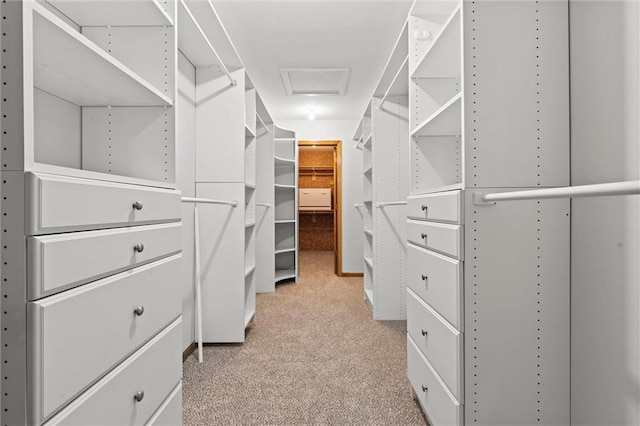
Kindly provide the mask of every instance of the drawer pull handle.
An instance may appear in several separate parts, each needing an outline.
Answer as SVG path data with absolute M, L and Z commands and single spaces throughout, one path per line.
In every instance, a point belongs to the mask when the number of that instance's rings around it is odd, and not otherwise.
M 144 396 L 144 392 L 145 391 L 141 390 L 137 392 L 136 392 L 134 396 L 134 400 L 137 402 L 141 402 L 143 400 Z
M 135 201 L 132 206 L 135 210 L 142 210 L 143 206 L 143 203 L 140 201 Z
M 139 306 L 134 309 L 134 314 L 137 316 L 142 316 L 144 312 L 144 306 Z
M 427 336 L 428 334 L 428 332 L 426 330 L 422 329 L 421 332 L 423 336 Z
M 428 276 L 423 274 L 422 276 L 421 274 L 421 279 L 426 282 L 428 280 Z
M 427 211 L 428 207 L 427 205 L 422 205 L 421 207 L 422 211 Z
M 142 253 L 144 250 L 144 245 L 142 243 L 138 243 L 134 245 L 134 251 L 138 253 Z
M 426 385 L 421 385 L 422 391 L 426 393 L 428 391 L 428 387 L 424 386 Z

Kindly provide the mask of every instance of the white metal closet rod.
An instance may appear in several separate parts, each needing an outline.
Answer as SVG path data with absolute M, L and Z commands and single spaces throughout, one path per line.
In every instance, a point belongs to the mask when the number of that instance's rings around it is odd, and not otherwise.
M 271 208 L 272 207 L 271 204 L 265 203 L 261 203 L 255 202 L 256 206 L 263 206 L 267 208 Z
M 392 81 L 387 89 L 380 102 L 379 107 L 381 109 L 390 93 L 392 89 L 402 72 L 408 64 L 409 56 L 407 55 L 402 64 L 398 70 Z
M 521 200 L 563 198 L 624 195 L 635 195 L 640 194 L 640 181 L 628 181 L 624 182 L 620 182 L 574 186 L 558 188 L 554 188 L 496 193 L 484 194 L 474 193 L 474 202 L 485 203 L 500 201 Z
M 406 199 L 405 201 L 400 201 L 386 202 L 382 202 L 376 203 L 376 207 L 378 208 L 382 208 L 388 206 L 402 205 L 406 205 L 407 203 Z
M 203 204 L 215 204 L 230 205 L 234 207 L 234 208 L 237 207 L 238 203 L 237 201 L 230 201 L 220 200 L 201 198 L 186 197 L 182 197 L 182 202 L 198 203 Z
M 231 86 L 237 86 L 237 82 L 231 75 L 228 69 L 220 57 L 217 52 L 208 39 L 194 16 L 186 4 L 184 0 L 180 0 L 179 2 L 181 6 L 182 6 L 192 22 L 197 28 L 199 33 L 213 54 L 217 62 L 230 81 Z

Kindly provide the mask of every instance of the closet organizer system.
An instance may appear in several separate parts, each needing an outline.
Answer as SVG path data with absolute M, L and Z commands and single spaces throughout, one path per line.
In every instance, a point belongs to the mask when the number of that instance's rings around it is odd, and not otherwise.
M 380 100 L 375 96 L 362 121 L 364 160 L 365 291 L 377 318 L 381 302 L 407 316 L 407 373 L 418 400 L 432 424 L 569 424 L 569 358 L 569 201 L 565 199 L 537 199 L 494 203 L 483 201 L 483 194 L 521 189 L 569 186 L 568 2 L 415 1 L 380 84 L 389 88 Z M 402 196 L 408 187 L 406 211 L 394 206 L 406 222 L 406 259 L 385 225 L 377 224 L 384 202 L 394 195 Z M 389 165 L 378 160 L 377 151 L 388 158 L 394 150 L 409 164 L 409 177 L 399 174 L 392 163 L 393 175 L 378 179 Z M 384 81 L 398 69 L 393 85 Z M 404 97 L 392 100 L 394 94 L 408 96 L 408 115 Z M 396 264 L 385 264 L 386 257 L 400 259 Z M 367 137 L 369 120 L 372 124 L 371 143 Z M 395 296 L 377 301 L 386 292 Z M 382 192 L 393 183 L 392 193 Z M 395 295 L 401 288 L 406 297 Z
M 406 198 L 409 193 L 409 145 L 407 61 L 408 31 L 405 25 L 397 41 L 371 100 L 368 105 L 353 138 L 357 148 L 363 150 L 363 205 L 356 205 L 363 217 L 364 227 L 364 295 L 372 309 L 374 320 L 406 320 L 406 281 L 407 277 L 406 246 Z
M 182 226 L 183 207 L 203 203 L 200 223 L 203 334 L 206 341 L 243 341 L 245 325 L 255 313 L 255 290 L 272 291 L 275 280 L 275 225 L 270 211 L 278 210 L 273 154 L 265 165 L 256 160 L 256 153 L 272 152 L 278 132 L 246 74 L 210 2 L 145 0 L 130 2 L 88 2 L 53 0 L 43 3 L 26 1 L 2 3 L 2 184 L 1 411 L 2 424 L 92 424 L 181 424 L 182 280 L 194 262 L 182 262 L 183 239 L 194 230 Z M 196 165 L 184 164 L 180 154 L 187 142 L 176 137 L 176 128 L 183 126 L 176 69 L 185 56 L 196 71 L 195 133 Z M 193 169 L 195 193 L 181 194 L 176 169 Z M 291 131 L 285 137 L 296 140 Z

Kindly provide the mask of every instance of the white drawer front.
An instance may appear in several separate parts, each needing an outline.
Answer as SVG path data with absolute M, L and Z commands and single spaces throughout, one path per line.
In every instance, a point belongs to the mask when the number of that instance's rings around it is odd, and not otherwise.
M 182 368 L 181 349 L 181 320 L 178 319 L 117 367 L 49 421 L 45 426 L 62 425 L 97 425 L 143 425 L 154 413 L 180 381 Z M 138 402 L 135 395 L 143 397 Z
M 463 339 L 461 333 L 443 321 L 429 306 L 410 290 L 408 290 L 407 311 L 407 327 L 408 333 L 442 379 L 451 392 L 459 402 L 463 403 Z
M 299 207 L 302 209 L 311 209 L 315 208 L 319 210 L 331 210 L 331 188 L 301 188 L 299 191 Z
M 446 389 L 443 385 L 432 367 L 417 347 L 409 335 L 407 338 L 407 371 L 408 377 L 429 420 L 431 426 L 450 425 L 463 425 L 463 413 L 462 406 Z
M 182 425 L 182 382 L 180 382 L 167 398 L 161 406 L 152 417 L 147 424 L 149 426 L 171 426 Z
M 409 244 L 407 254 L 407 286 L 457 329 L 463 332 L 463 270 L 461 261 Z
M 181 314 L 181 255 L 175 255 L 165 259 L 27 304 L 28 326 L 28 362 L 32 372 L 29 388 L 32 399 L 29 404 L 30 423 L 40 422 L 51 415 L 60 407 L 86 388 Z
M 181 221 L 181 196 L 179 191 L 74 178 L 39 174 L 27 173 L 27 199 L 30 204 L 28 211 L 32 212 L 27 221 L 27 235 L 34 235 L 85 230 L 110 228 L 122 226 L 177 221 Z
M 407 198 L 407 214 L 408 218 L 420 220 L 428 220 L 455 223 L 460 225 L 462 218 L 462 206 L 461 191 L 452 191 L 448 192 L 436 193 L 416 196 L 411 196 Z
M 181 236 L 181 222 L 167 224 L 81 232 L 33 237 L 27 239 L 29 258 L 28 288 L 30 301 L 150 262 L 180 252 L 182 243 Z
M 464 251 L 463 246 L 463 227 L 460 225 L 454 225 L 431 222 L 407 220 L 407 238 L 409 242 L 453 257 L 462 260 Z

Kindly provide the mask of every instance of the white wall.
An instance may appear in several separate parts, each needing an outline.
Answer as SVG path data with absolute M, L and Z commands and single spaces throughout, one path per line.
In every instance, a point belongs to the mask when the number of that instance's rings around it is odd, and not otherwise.
M 572 423 L 576 425 L 640 425 L 640 228 L 639 196 L 577 198 L 572 201 L 572 302 L 571 307 L 572 329 Z M 637 1 L 571 1 L 571 21 L 572 185 L 639 179 L 640 97 L 639 79 L 640 25 L 640 8 Z
M 178 97 L 176 105 L 177 113 L 176 131 L 177 135 L 176 152 L 176 179 L 178 189 L 182 191 L 182 196 L 189 197 L 195 197 L 195 161 L 196 157 L 195 148 L 195 69 L 181 53 L 178 54 Z M 184 350 L 195 340 L 194 323 L 194 224 L 193 216 L 194 212 L 194 203 L 182 203 L 183 236 L 182 241 L 183 254 L 182 263 L 182 292 L 183 320 L 182 345 Z
M 344 273 L 363 273 L 363 230 L 362 217 L 354 207 L 354 203 L 362 203 L 362 151 L 354 149 L 355 143 L 352 138 L 360 120 L 293 120 L 289 121 L 278 121 L 277 125 L 286 129 L 295 130 L 297 139 L 302 140 L 342 140 L 342 268 Z

